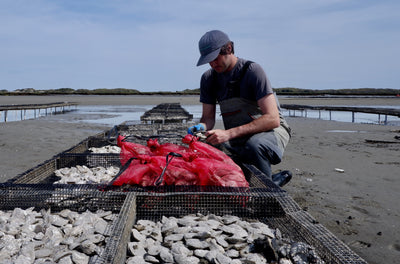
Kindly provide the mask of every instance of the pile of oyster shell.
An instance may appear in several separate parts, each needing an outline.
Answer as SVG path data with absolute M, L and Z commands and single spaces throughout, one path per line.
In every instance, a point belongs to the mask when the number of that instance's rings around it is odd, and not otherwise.
M 158 222 L 147 220 L 138 220 L 132 231 L 132 241 L 128 243 L 128 253 L 127 264 L 140 263 L 189 263 L 193 264 L 200 263 L 217 263 L 224 264 L 247 263 L 251 264 L 274 263 L 284 264 L 297 263 L 324 263 L 316 253 L 313 247 L 302 242 L 293 242 L 282 238 L 279 229 L 272 229 L 260 221 L 246 221 L 236 216 L 227 215 L 223 216 L 196 214 L 198 215 L 188 215 L 180 218 L 170 217 L 164 217 Z
M 98 147 L 100 148 L 92 147 L 88 149 L 88 150 L 93 153 L 112 153 L 119 154 L 121 150 L 121 148 L 117 146 L 111 145 L 106 145 L 108 146 Z
M 106 168 L 101 166 L 93 167 L 95 168 L 90 168 L 84 165 L 78 165 L 74 167 L 68 167 L 59 169 L 54 172 L 56 176 L 60 177 L 60 180 L 54 182 L 54 184 L 80 184 L 101 183 L 106 183 L 110 182 L 119 171 L 119 167 L 115 166 L 111 166 Z
M 88 159 L 88 166 L 84 165 L 78 165 L 74 167 L 68 167 L 59 169 L 54 172 L 57 177 L 61 178 L 53 183 L 56 184 L 82 184 L 105 183 L 109 183 L 119 171 L 119 167 L 115 166 L 106 167 L 100 166 L 89 166 L 95 164 L 99 164 L 98 157 L 96 157 L 95 161 L 90 160 L 90 156 Z M 106 146 L 98 148 L 89 148 L 89 151 L 93 153 L 115 154 L 120 153 L 121 149 L 117 146 L 108 145 L 110 146 Z
M 94 213 L 87 211 L 83 213 L 75 212 L 67 209 L 63 210 L 58 213 L 53 213 L 43 209 L 39 212 L 31 208 L 24 210 L 20 208 L 16 208 L 11 211 L 0 211 L 0 263 L 7 263 L 25 264 L 34 263 L 68 263 L 83 264 L 88 263 L 91 257 L 96 257 L 104 250 L 109 231 L 108 225 L 115 219 L 116 215 L 109 211 L 100 210 Z

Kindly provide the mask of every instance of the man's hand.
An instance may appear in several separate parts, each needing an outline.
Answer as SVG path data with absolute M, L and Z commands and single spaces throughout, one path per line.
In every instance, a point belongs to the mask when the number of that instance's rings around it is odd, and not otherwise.
M 206 141 L 211 144 L 213 145 L 217 145 L 227 141 L 230 140 L 230 135 L 229 131 L 220 129 L 214 129 L 216 130 L 211 130 L 206 132 L 207 139 Z
M 199 132 L 203 132 L 205 131 L 205 127 L 204 124 L 200 123 L 199 124 L 189 127 L 187 133 L 188 131 L 188 134 L 194 135 L 194 133 Z

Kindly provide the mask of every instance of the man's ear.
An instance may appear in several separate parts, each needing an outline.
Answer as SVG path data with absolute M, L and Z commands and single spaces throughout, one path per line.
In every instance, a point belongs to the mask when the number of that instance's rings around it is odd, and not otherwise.
M 233 49 L 232 46 L 232 44 L 229 44 L 227 47 L 226 52 L 227 54 L 231 54 Z

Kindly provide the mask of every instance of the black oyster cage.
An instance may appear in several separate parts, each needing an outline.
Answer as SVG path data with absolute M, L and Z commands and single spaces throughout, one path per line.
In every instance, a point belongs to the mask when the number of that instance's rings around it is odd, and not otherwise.
M 196 213 L 222 215 L 234 215 L 247 219 L 258 220 L 267 224 L 272 228 L 278 228 L 287 238 L 300 242 L 304 242 L 314 247 L 321 258 L 327 263 L 367 263 L 310 215 L 301 209 L 298 205 L 287 193 L 270 181 L 263 180 L 263 174 L 254 166 L 240 163 L 250 186 L 249 188 L 216 187 L 212 186 L 165 186 L 144 188 L 137 186 L 129 186 L 117 187 L 106 184 L 53 184 L 58 179 L 53 172 L 57 169 L 82 165 L 89 167 L 94 167 L 98 166 L 107 167 L 112 165 L 121 168 L 119 154 L 93 154 L 88 150 L 92 147 L 101 147 L 116 144 L 116 136 L 121 135 L 128 136 L 130 141 L 144 144 L 149 137 L 158 137 L 161 143 L 166 142 L 179 143 L 181 139 L 186 133 L 187 124 L 168 124 L 135 125 L 123 124 L 103 133 L 89 137 L 82 142 L 8 181 L 0 185 L 0 210 L 6 210 L 18 207 L 24 208 L 33 207 L 39 209 L 43 208 L 58 211 L 66 208 L 78 211 L 103 209 L 115 212 L 119 217 L 109 226 L 110 236 L 101 255 L 91 259 L 91 263 L 125 263 L 127 256 L 127 244 L 130 238 L 131 228 L 137 220 L 144 219 L 158 221 L 164 216 L 172 216 L 179 217 Z
M 137 220 L 144 219 L 158 221 L 164 216 L 182 217 L 186 215 L 200 213 L 204 215 L 210 214 L 221 215 L 235 215 L 247 220 L 252 219 L 266 223 L 272 228 L 278 228 L 288 238 L 294 241 L 303 242 L 313 246 L 320 257 L 327 263 L 367 263 L 307 213 L 301 210 L 295 202 L 284 192 L 266 192 L 259 188 L 249 191 L 241 188 L 225 190 L 221 189 L 217 190 L 207 189 L 202 192 L 187 186 L 185 191 L 173 188 L 160 191 L 137 192 L 133 191 L 118 192 L 114 191 L 104 191 L 93 185 L 69 186 L 53 186 L 50 190 L 48 185 L 38 185 L 34 187 L 30 185 L 0 186 L 0 210 L 10 210 L 17 207 L 24 208 L 50 209 L 54 211 L 69 209 L 80 212 L 87 210 L 110 210 L 119 215 L 109 227 L 109 238 L 102 253 L 97 257 L 91 259 L 91 263 L 125 263 L 127 256 L 127 247 L 131 234 L 131 228 Z
M 111 211 L 116 216 L 108 224 L 104 235 L 106 236 L 105 244 L 98 255 L 90 257 L 89 263 L 120 263 L 115 261 L 109 262 L 111 251 L 116 252 L 116 248 L 120 247 L 120 235 L 130 232 L 125 230 L 133 220 L 132 215 L 134 212 L 129 201 L 133 201 L 132 194 L 127 193 L 107 192 L 100 192 L 96 191 L 90 186 L 75 186 L 60 188 L 53 188 L 49 189 L 48 186 L 42 186 L 38 185 L 34 188 L 31 186 L 14 185 L 5 187 L 4 185 L 0 187 L 0 210 L 4 211 L 16 208 L 26 209 L 31 208 L 37 211 L 44 209 L 49 210 L 53 213 L 68 209 L 75 212 L 80 213 L 87 211 L 95 212 L 99 210 Z
M 167 142 L 177 144 L 182 144 L 181 140 L 187 133 L 188 124 L 179 123 L 155 124 L 136 124 L 130 125 L 128 121 L 120 125 L 114 127 L 108 131 L 91 136 L 72 147 L 64 151 L 64 153 L 88 153 L 90 148 L 95 147 L 97 148 L 109 145 L 116 145 L 116 140 L 118 135 L 127 136 L 128 141 L 146 145 L 147 140 L 151 138 L 157 138 L 161 144 Z
M 55 171 L 59 169 L 66 168 L 75 167 L 79 165 L 84 165 L 89 168 L 117 166 L 122 171 L 119 154 L 99 154 L 77 153 L 62 153 L 48 160 L 8 181 L 7 184 L 30 184 L 33 188 L 37 183 L 42 185 L 47 184 L 51 185 L 60 179 L 55 175 Z M 250 189 L 255 188 L 261 188 L 267 191 L 282 192 L 284 191 L 270 181 L 266 180 L 262 180 L 264 175 L 254 166 L 247 164 L 242 164 L 241 167 L 250 185 Z M 153 188 L 135 187 L 134 190 L 143 189 L 141 190 L 154 189 L 162 189 L 166 187 L 160 186 L 162 187 Z M 110 189 L 117 189 L 110 186 L 106 183 L 101 184 L 95 184 L 95 185 Z M 123 189 L 133 188 L 124 186 Z M 64 184 L 67 185 L 78 185 L 76 184 Z M 218 187 L 224 189 L 229 189 L 227 186 L 226 188 Z M 197 188 L 195 185 L 190 188 Z M 58 186 L 62 186 L 62 184 L 57 184 Z

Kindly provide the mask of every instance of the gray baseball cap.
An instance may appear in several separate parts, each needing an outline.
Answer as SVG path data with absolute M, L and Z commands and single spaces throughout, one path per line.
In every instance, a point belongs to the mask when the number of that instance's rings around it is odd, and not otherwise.
M 230 42 L 228 35 L 221 31 L 217 30 L 213 30 L 204 34 L 199 41 L 199 50 L 201 55 L 197 63 L 197 66 L 199 66 L 210 62 L 217 58 L 217 57 L 220 52 L 221 47 Z

